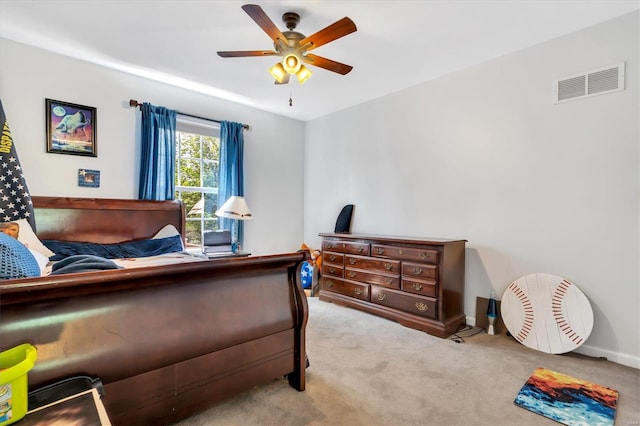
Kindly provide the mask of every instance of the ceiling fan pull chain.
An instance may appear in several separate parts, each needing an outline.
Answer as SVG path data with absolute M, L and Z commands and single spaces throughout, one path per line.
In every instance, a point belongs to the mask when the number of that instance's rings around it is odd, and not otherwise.
M 293 103 L 291 91 L 290 91 L 289 106 L 292 107 Z

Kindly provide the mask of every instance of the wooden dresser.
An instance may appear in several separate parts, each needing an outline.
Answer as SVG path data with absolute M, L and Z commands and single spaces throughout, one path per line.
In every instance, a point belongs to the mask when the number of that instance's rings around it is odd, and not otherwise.
M 465 249 L 466 240 L 424 239 L 420 238 L 341 233 L 321 233 L 323 262 L 319 296 L 320 300 L 333 302 L 394 320 L 408 327 L 421 330 L 439 337 L 446 337 L 465 325 L 464 301 Z

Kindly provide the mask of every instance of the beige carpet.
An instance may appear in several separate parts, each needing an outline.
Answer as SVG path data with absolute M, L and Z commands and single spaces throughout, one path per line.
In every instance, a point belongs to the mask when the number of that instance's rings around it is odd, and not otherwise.
M 588 358 L 575 354 L 549 355 L 525 347 L 508 336 L 490 336 L 483 332 L 470 337 L 463 337 L 464 342 L 458 343 L 450 339 L 440 339 L 369 314 L 310 298 L 309 303 L 310 314 L 307 331 L 307 351 L 311 365 L 307 370 L 306 392 L 297 392 L 283 379 L 250 391 L 182 422 L 179 426 L 218 425 L 519 425 L 553 425 L 558 423 L 518 407 L 513 402 L 519 390 L 536 368 L 543 367 L 618 390 L 620 395 L 615 425 L 638 425 L 640 420 L 640 371 L 604 360 Z

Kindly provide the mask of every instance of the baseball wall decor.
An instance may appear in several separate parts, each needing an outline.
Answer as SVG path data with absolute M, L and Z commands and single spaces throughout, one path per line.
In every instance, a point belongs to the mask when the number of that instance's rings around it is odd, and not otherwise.
M 581 346 L 588 339 L 593 327 L 593 312 L 588 300 L 582 291 L 573 283 L 561 277 L 543 273 L 524 275 L 511 283 L 504 292 L 501 303 L 503 320 L 505 325 L 514 338 L 527 347 L 551 354 L 557 354 L 569 352 Z

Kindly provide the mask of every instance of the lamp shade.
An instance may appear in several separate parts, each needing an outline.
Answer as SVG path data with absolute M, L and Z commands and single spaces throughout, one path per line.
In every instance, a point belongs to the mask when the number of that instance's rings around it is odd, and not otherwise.
M 215 213 L 216 216 L 221 217 L 234 219 L 241 220 L 252 220 L 252 215 L 245 200 L 243 196 L 231 196 L 225 202 Z
M 303 65 L 302 65 L 296 75 L 300 84 L 304 83 L 310 76 L 311 78 L 312 73 L 308 68 Z
M 277 83 L 282 83 L 287 73 L 284 68 L 280 62 L 279 62 L 269 69 L 269 71 L 274 78 L 279 82 Z
M 302 64 L 299 58 L 294 54 L 289 54 L 283 59 L 282 64 L 285 71 L 291 74 L 295 74 L 301 68 Z

